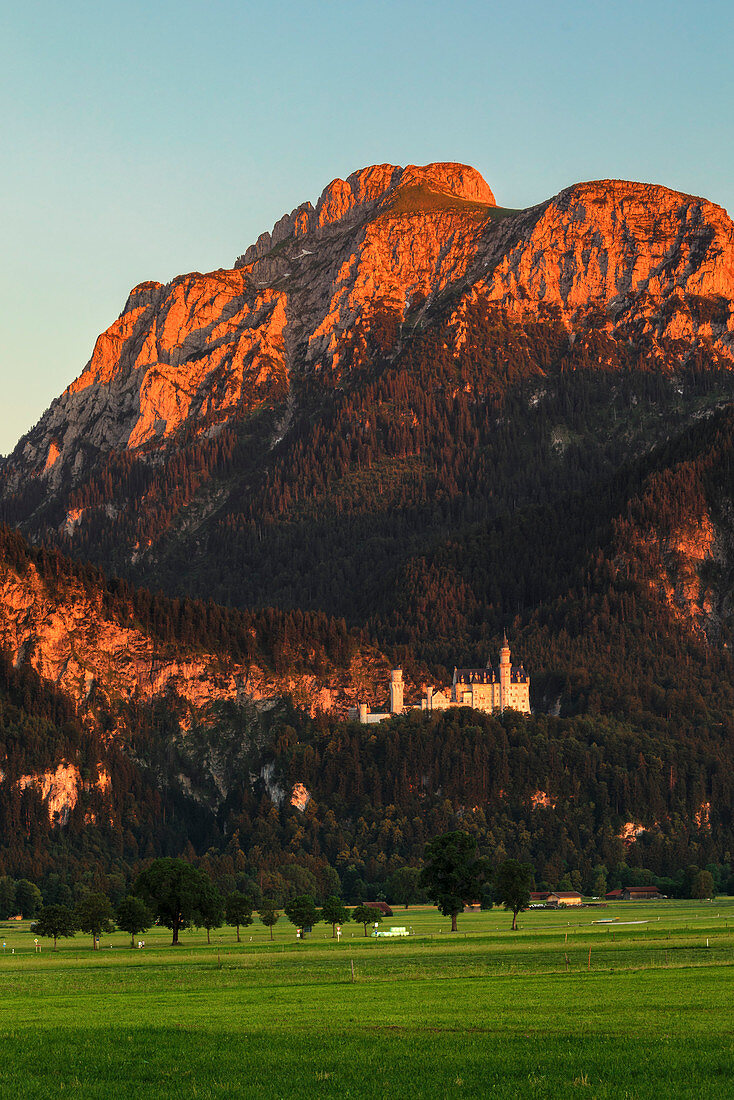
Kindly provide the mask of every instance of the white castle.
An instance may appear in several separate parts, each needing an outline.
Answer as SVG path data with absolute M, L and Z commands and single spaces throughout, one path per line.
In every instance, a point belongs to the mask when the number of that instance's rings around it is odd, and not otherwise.
M 442 710 L 457 707 L 468 707 L 487 713 L 501 713 L 506 709 L 512 709 L 522 713 L 530 714 L 529 692 L 530 678 L 522 666 L 512 666 L 509 643 L 505 634 L 500 652 L 499 669 L 493 669 L 490 662 L 484 669 L 455 668 L 451 688 L 444 691 L 429 686 L 420 704 L 410 707 L 404 707 L 402 669 L 392 669 L 390 683 L 390 708 L 388 712 L 370 712 L 366 704 L 362 703 L 350 710 L 349 717 L 366 724 L 379 723 L 390 717 L 412 709 L 425 711 Z

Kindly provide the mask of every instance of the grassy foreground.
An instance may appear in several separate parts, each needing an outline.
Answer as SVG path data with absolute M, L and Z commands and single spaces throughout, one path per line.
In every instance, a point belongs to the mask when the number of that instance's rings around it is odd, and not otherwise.
M 145 936 L 145 950 L 131 950 L 124 934 L 108 937 L 96 954 L 85 936 L 61 942 L 55 955 L 48 940 L 37 955 L 27 924 L 0 925 L 5 947 L 0 963 L 0 1097 L 179 1098 L 180 1097 L 550 1097 L 568 1094 L 592 1097 L 721 1097 L 734 1095 L 734 899 L 710 903 L 674 902 L 621 905 L 564 912 L 530 911 L 522 916 L 520 932 L 510 933 L 510 917 L 501 911 L 463 915 L 458 936 L 447 934 L 448 921 L 429 908 L 402 909 L 382 926 L 405 924 L 415 931 L 408 941 L 363 940 L 361 927 L 348 926 L 340 944 L 319 924 L 308 941 L 296 944 L 292 927 L 282 920 L 271 945 L 267 931 L 256 922 L 236 944 L 233 930 L 219 930 L 207 947 L 205 933 L 186 933 L 181 948 L 169 948 L 170 933 L 157 929 Z M 592 920 L 619 916 L 614 931 Z

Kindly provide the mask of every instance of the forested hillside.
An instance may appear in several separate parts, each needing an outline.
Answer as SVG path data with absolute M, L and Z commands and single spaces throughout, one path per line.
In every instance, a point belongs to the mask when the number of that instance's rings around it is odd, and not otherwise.
M 0 874 L 39 882 L 48 901 L 94 884 L 120 896 L 142 860 L 157 855 L 182 855 L 203 865 L 222 887 L 283 900 L 304 891 L 321 898 L 336 890 L 351 898 L 386 896 L 399 901 L 402 868 L 420 866 L 425 840 L 456 827 L 470 831 L 495 864 L 508 855 L 534 864 L 537 884 L 568 884 L 597 893 L 600 872 L 608 883 L 658 881 L 668 893 L 685 892 L 687 868 L 711 867 L 722 890 L 731 877 L 733 764 L 730 733 L 706 745 L 680 743 L 665 730 L 649 732 L 606 718 L 487 717 L 466 710 L 427 718 L 416 712 L 373 729 L 307 716 L 286 706 L 246 723 L 230 714 L 230 729 L 192 731 L 190 745 L 172 750 L 173 729 L 163 707 L 139 715 L 131 747 L 88 735 L 61 701 L 29 674 L 3 668 L 0 686 L 0 726 L 6 769 L 3 782 Z M 174 781 L 181 768 L 199 767 L 199 789 L 211 775 L 212 748 L 227 745 L 231 782 L 226 800 L 206 804 Z M 48 798 L 34 777 L 58 773 L 59 761 L 82 777 L 74 799 L 61 814 L 49 814 Z M 238 731 L 249 740 L 237 750 L 232 742 Z M 301 800 L 295 806 L 288 795 L 296 787 Z

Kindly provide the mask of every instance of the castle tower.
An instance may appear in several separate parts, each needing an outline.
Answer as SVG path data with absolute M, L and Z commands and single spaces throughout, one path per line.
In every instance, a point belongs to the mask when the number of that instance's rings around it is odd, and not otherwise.
M 500 653 L 500 711 L 503 711 L 509 703 L 510 697 L 511 668 L 511 657 L 509 644 L 505 633 L 503 639 L 503 643 Z
M 402 669 L 395 669 L 391 671 L 390 694 L 390 712 L 393 714 L 401 714 L 403 711 L 403 688 Z

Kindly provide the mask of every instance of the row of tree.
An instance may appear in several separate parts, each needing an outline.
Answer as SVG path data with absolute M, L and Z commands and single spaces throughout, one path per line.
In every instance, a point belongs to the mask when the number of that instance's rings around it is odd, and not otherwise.
M 193 925 L 206 928 L 209 943 L 211 930 L 226 923 L 235 928 L 238 943 L 241 929 L 253 923 L 254 899 L 238 892 L 223 896 L 205 873 L 180 859 L 165 858 L 154 861 L 137 876 L 132 893 L 122 899 L 114 909 L 109 898 L 101 892 L 90 892 L 74 907 L 56 904 L 43 906 L 35 919 L 35 935 L 52 938 L 56 951 L 58 937 L 72 937 L 78 930 L 91 935 L 94 950 L 98 948 L 100 937 L 112 932 L 115 926 L 131 935 L 131 948 L 137 935 L 144 934 L 154 923 L 172 930 L 172 947 L 179 944 L 180 931 Z M 426 864 L 420 876 L 420 885 L 443 914 L 451 917 L 453 931 L 457 931 L 457 917 L 465 905 L 482 896 L 490 876 L 488 862 L 477 854 L 476 840 L 460 830 L 437 838 L 426 847 Z M 331 925 L 334 937 L 338 927 L 352 920 L 363 925 L 365 937 L 368 926 L 380 924 L 383 912 L 372 904 L 359 904 L 351 912 L 337 895 L 328 896 L 319 910 L 311 895 L 298 895 L 284 906 L 285 915 L 302 935 L 321 921 Z M 534 872 L 531 866 L 506 859 L 494 873 L 495 892 L 505 907 L 513 911 L 513 929 L 519 911 L 527 906 Z M 270 900 L 259 902 L 259 920 L 271 931 L 281 915 Z
M 136 935 L 144 933 L 155 923 L 172 929 L 174 946 L 178 944 L 180 931 L 192 925 L 206 929 L 208 942 L 212 929 L 220 927 L 226 922 L 236 929 L 236 938 L 240 942 L 240 929 L 251 924 L 253 919 L 253 898 L 236 892 L 224 896 L 204 872 L 179 859 L 165 858 L 155 861 L 137 876 L 132 893 L 122 898 L 114 908 L 109 897 L 98 891 L 91 892 L 75 905 L 49 904 L 40 909 L 34 924 L 35 934 L 53 938 L 55 951 L 58 937 L 72 937 L 78 930 L 90 934 L 95 950 L 101 936 L 112 932 L 115 927 L 130 934 L 132 948 Z M 261 902 L 259 912 L 260 921 L 272 930 L 281 915 L 271 903 Z
M 122 899 L 114 909 L 109 897 L 100 892 L 90 892 L 75 906 L 49 904 L 40 909 L 33 926 L 36 935 L 53 939 L 56 951 L 58 937 L 72 937 L 79 930 L 91 935 L 94 950 L 98 948 L 100 937 L 112 932 L 115 927 L 130 934 L 132 948 L 136 936 L 145 933 L 154 923 L 172 930 L 172 945 L 179 945 L 180 931 L 193 925 L 206 928 L 209 943 L 211 930 L 222 926 L 225 922 L 236 929 L 236 939 L 240 942 L 240 929 L 253 923 L 253 898 L 240 893 L 223 895 L 204 872 L 179 859 L 165 858 L 155 861 L 138 876 L 132 893 Z M 351 919 L 363 924 L 366 937 L 368 924 L 380 922 L 382 916 L 380 910 L 368 905 L 358 905 L 351 913 L 337 895 L 329 896 L 319 910 L 311 895 L 298 895 L 284 906 L 285 916 L 303 933 L 321 921 L 332 925 L 332 936 L 338 927 Z M 258 904 L 259 919 L 271 932 L 281 915 L 271 900 L 263 899 Z
M 479 854 L 476 839 L 460 829 L 437 837 L 426 845 L 426 862 L 421 875 L 421 885 L 442 914 L 451 918 L 451 932 L 457 932 L 457 918 L 466 905 L 475 904 L 485 895 L 486 887 L 493 878 L 494 895 L 501 904 L 513 914 L 512 929 L 517 928 L 517 914 L 529 905 L 534 876 L 533 865 L 510 859 L 503 860 L 492 874 L 489 860 Z

